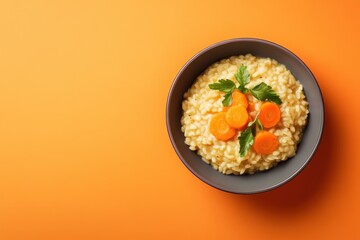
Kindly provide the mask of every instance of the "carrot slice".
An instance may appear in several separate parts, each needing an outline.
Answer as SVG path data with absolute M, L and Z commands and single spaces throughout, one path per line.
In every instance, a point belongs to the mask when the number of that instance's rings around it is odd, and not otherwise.
M 255 104 L 251 102 L 249 103 L 248 104 L 248 109 L 247 107 L 248 112 L 252 112 L 255 111 Z
M 222 110 L 224 112 L 228 111 L 231 106 L 240 105 L 244 106 L 246 109 L 248 106 L 248 101 L 246 95 L 242 93 L 238 90 L 234 90 L 232 93 L 232 104 L 229 106 L 223 107 Z
M 267 131 L 261 131 L 257 133 L 254 140 L 254 146 L 253 144 L 254 149 L 258 154 L 262 154 L 265 155 L 270 154 L 278 148 L 279 144 L 279 143 L 276 136 L 272 133 Z
M 260 108 L 260 112 L 258 118 L 262 124 L 265 128 L 271 128 L 273 127 L 280 121 L 281 113 L 278 105 L 274 103 L 270 102 L 265 102 Z
M 253 119 L 248 113 L 248 119 L 246 124 L 242 127 L 236 130 L 244 131 L 242 130 L 245 130 L 248 124 L 249 123 L 253 121 Z
M 218 139 L 224 141 L 228 140 L 236 135 L 236 131 L 234 128 L 230 127 L 226 121 L 226 113 L 224 112 L 219 112 L 218 114 L 214 115 L 210 121 L 210 124 L 209 129 L 212 135 L 213 135 Z
M 242 105 L 245 109 L 248 107 L 248 101 L 246 95 L 242 93 L 238 90 L 234 90 L 232 93 L 232 106 L 238 105 Z
M 236 106 L 231 106 L 227 112 L 226 113 L 226 121 L 230 126 L 234 128 L 239 129 L 243 127 L 247 124 L 248 120 L 248 114 L 245 108 L 241 105 L 234 105 Z
M 231 106 L 227 106 L 222 108 L 222 112 L 227 112 L 230 107 Z

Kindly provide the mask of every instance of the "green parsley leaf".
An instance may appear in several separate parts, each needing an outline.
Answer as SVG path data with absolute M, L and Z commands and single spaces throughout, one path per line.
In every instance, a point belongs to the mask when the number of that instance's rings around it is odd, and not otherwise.
M 210 89 L 215 90 L 217 90 L 228 93 L 233 91 L 236 87 L 235 83 L 231 80 L 227 79 L 220 79 L 218 82 L 214 83 L 208 85 Z
M 239 150 L 241 158 L 242 157 L 244 157 L 250 149 L 254 142 L 254 137 L 252 131 L 252 129 L 253 128 L 249 127 L 245 129 L 238 138 L 240 146 L 240 150 Z
M 259 119 L 258 120 L 258 116 L 260 112 L 258 112 L 255 118 L 252 122 L 248 123 L 248 127 L 250 127 L 254 124 L 256 124 L 256 125 L 261 132 L 263 130 L 263 126 Z
M 251 89 L 250 90 L 253 96 L 258 99 L 262 101 L 266 101 L 265 100 L 273 102 L 279 105 L 283 102 L 281 100 L 280 98 L 276 93 L 270 86 L 263 82 L 255 86 Z
M 259 119 L 257 117 L 256 121 L 257 120 L 256 122 L 259 129 L 261 132 L 263 130 L 263 126 Z
M 254 137 L 256 134 L 256 125 L 261 132 L 263 130 L 263 126 L 259 119 L 258 118 L 259 113 L 258 113 L 253 121 L 249 122 L 248 124 L 248 128 L 251 128 L 251 130 L 253 134 Z
M 223 99 L 222 103 L 224 107 L 231 105 L 232 101 L 232 92 L 229 92 L 224 95 L 224 99 Z
M 227 106 L 231 104 L 232 102 L 232 92 L 236 87 L 235 83 L 231 80 L 227 79 L 220 79 L 218 82 L 214 83 L 208 85 L 210 89 L 214 90 L 218 90 L 226 93 L 222 102 L 223 106 Z
M 238 71 L 235 75 L 235 77 L 239 85 L 238 89 L 242 92 L 246 93 L 249 90 L 244 86 L 250 82 L 250 75 L 248 71 L 246 66 L 242 64 L 239 68 Z

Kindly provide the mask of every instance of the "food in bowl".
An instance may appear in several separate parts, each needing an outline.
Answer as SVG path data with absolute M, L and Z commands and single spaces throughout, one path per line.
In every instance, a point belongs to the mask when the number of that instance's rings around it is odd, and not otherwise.
M 213 168 L 224 174 L 241 174 L 267 170 L 275 166 L 281 161 L 285 161 L 296 154 L 297 145 L 301 140 L 303 130 L 307 122 L 308 112 L 308 104 L 303 91 L 303 87 L 285 66 L 270 58 L 262 58 L 247 54 L 248 55 L 233 56 L 213 64 L 204 71 L 184 95 L 184 99 L 182 103 L 183 113 L 181 120 L 181 129 L 185 136 L 185 142 L 191 150 L 196 151 L 206 163 L 211 164 Z

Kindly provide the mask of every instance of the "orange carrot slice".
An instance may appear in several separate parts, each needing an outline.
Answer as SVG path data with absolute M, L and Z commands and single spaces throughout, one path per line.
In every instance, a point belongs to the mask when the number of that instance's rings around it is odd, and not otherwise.
M 238 90 L 235 89 L 232 93 L 232 104 L 230 106 L 224 107 L 222 109 L 223 113 L 224 112 L 228 111 L 231 106 L 240 105 L 244 106 L 246 109 L 248 106 L 248 101 L 246 95 L 242 93 Z
M 255 104 L 251 102 L 249 103 L 248 104 L 248 109 L 247 107 L 248 112 L 252 112 L 255 111 Z
M 224 112 L 219 112 L 218 114 L 214 115 L 210 121 L 209 131 L 210 131 L 212 135 L 213 135 L 219 140 L 225 141 L 230 139 L 235 136 L 236 132 L 236 130 L 234 128 L 230 127 L 226 121 L 226 113 Z
M 254 140 L 254 146 L 253 144 L 254 149 L 258 154 L 262 154 L 265 155 L 270 154 L 278 148 L 279 144 L 279 143 L 276 136 L 272 133 L 267 131 L 261 131 L 257 133 Z
M 260 108 L 260 112 L 258 116 L 258 118 L 262 124 L 264 128 L 271 128 L 273 127 L 280 121 L 281 113 L 278 105 L 274 103 L 270 102 L 265 102 Z
M 248 124 L 249 123 L 253 121 L 253 117 L 252 119 L 251 115 L 248 114 L 248 119 L 246 124 L 242 127 L 236 130 L 244 131 L 242 130 L 245 130 Z
M 222 108 L 222 112 L 227 112 L 229 110 L 230 106 L 227 106 Z
M 242 105 L 245 109 L 248 107 L 248 101 L 246 95 L 241 92 L 238 90 L 234 90 L 232 93 L 232 106 L 238 105 Z
M 231 106 L 227 112 L 226 113 L 226 121 L 229 125 L 230 126 L 237 129 L 243 128 L 247 123 L 249 118 L 246 109 L 241 105 L 234 105 L 236 106 Z

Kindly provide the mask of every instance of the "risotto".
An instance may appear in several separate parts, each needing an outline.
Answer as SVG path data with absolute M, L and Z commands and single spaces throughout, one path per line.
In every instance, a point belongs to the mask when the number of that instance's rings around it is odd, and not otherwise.
M 295 78 L 287 68 L 273 59 L 256 57 L 250 54 L 245 55 L 234 56 L 215 63 L 209 67 L 199 76 L 191 87 L 184 95 L 184 99 L 182 104 L 183 112 L 181 120 L 182 127 L 181 129 L 185 136 L 185 142 L 191 150 L 196 151 L 206 163 L 210 164 L 215 169 L 224 174 L 235 174 L 237 175 L 247 173 L 251 174 L 260 171 L 267 170 L 277 165 L 280 161 L 284 161 L 296 154 L 297 144 L 301 141 L 302 133 L 307 121 L 308 112 L 308 103 L 305 98 L 303 91 L 303 86 Z M 243 130 L 237 131 L 234 137 L 226 141 L 220 140 L 211 133 L 209 128 L 210 122 L 214 115 L 223 111 L 223 106 L 224 94 L 219 91 L 215 91 L 209 88 L 209 84 L 213 84 L 220 79 L 229 79 L 235 82 L 234 75 L 242 64 L 246 66 L 250 76 L 250 81 L 247 85 L 248 89 L 262 83 L 262 82 L 270 86 L 280 98 L 282 103 L 279 105 L 280 113 L 280 121 L 273 127 L 266 130 L 276 136 L 278 143 L 276 149 L 269 154 L 258 154 L 252 146 L 243 157 L 240 153 L 240 145 L 238 139 Z M 248 102 L 252 104 L 252 108 L 247 110 L 250 117 L 254 119 L 258 116 L 259 110 L 264 103 L 250 94 L 247 95 Z

